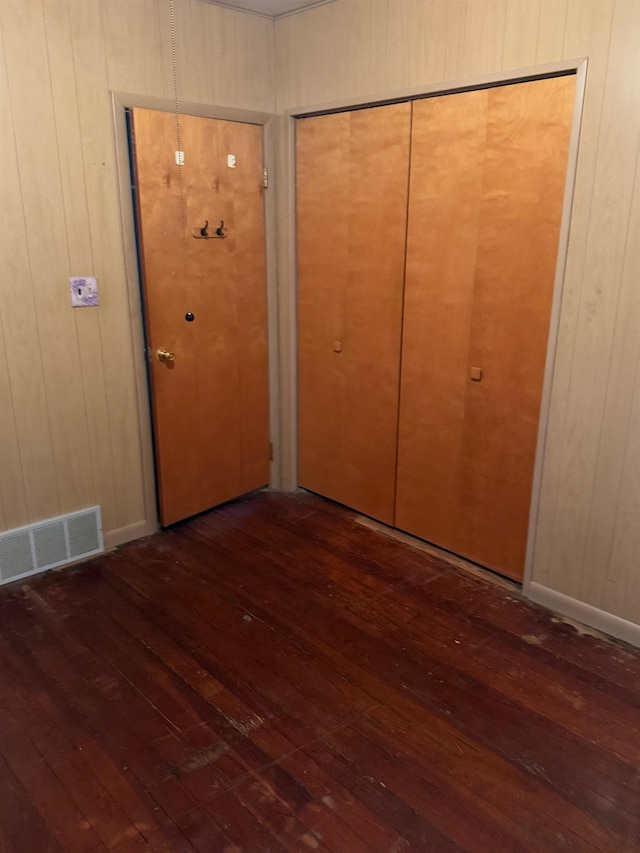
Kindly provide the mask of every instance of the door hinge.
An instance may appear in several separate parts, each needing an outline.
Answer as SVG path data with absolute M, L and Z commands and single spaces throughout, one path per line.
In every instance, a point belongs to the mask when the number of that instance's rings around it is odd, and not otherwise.
M 269 460 L 272 461 L 274 460 L 274 447 L 273 443 L 269 443 Z
M 269 181 L 268 176 L 268 170 L 265 166 L 262 171 L 263 173 L 263 186 L 264 188 L 268 188 Z

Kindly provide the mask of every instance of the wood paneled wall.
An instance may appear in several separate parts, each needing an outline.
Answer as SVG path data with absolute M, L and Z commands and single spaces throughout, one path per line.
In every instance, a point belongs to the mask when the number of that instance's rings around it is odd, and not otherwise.
M 173 96 L 169 0 L 0 0 L 0 531 L 100 503 L 106 533 L 134 529 L 148 520 L 149 507 L 145 507 L 135 364 L 143 355 L 132 338 L 123 249 L 110 89 L 168 98 Z M 176 0 L 177 52 L 181 99 L 188 101 L 272 112 L 274 107 L 273 23 L 260 17 L 237 13 L 195 0 Z M 69 305 L 68 276 L 97 274 L 101 293 L 101 307 L 72 310 Z
M 354 98 L 369 99 L 403 89 L 584 56 L 589 58 L 585 105 L 549 421 L 535 549 L 533 581 L 633 622 L 640 622 L 640 285 L 640 173 L 638 166 L 640 142 L 640 2 L 634 0 L 341 0 L 276 23 L 276 51 L 279 111 Z

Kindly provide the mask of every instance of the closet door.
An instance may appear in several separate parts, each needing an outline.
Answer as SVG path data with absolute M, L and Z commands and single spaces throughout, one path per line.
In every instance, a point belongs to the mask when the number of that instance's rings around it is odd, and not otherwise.
M 302 119 L 296 124 L 297 188 L 299 469 L 299 485 L 388 523 L 393 523 L 397 437 L 397 423 L 408 178 L 411 104 L 407 103 Z
M 562 77 L 422 100 L 414 102 L 399 430 L 396 526 L 515 579 L 523 577 L 532 481 L 574 98 L 575 77 Z

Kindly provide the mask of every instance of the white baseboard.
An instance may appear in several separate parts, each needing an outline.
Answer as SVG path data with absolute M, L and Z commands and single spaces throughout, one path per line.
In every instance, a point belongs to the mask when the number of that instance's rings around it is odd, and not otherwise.
M 105 550 L 109 550 L 130 541 L 144 537 L 153 534 L 159 528 L 155 523 L 146 521 L 141 521 L 134 524 L 109 531 L 104 531 L 104 544 Z
M 636 624 L 537 583 L 531 581 L 525 591 L 525 595 L 535 602 L 558 612 L 575 620 L 635 646 L 640 647 L 640 625 Z

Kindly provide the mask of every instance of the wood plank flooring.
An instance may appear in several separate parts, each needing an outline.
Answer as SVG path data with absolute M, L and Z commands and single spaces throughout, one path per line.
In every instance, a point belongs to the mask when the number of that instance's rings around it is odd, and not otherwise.
M 358 524 L 348 512 L 307 494 L 259 493 L 84 565 L 0 590 L 0 849 L 3 853 L 193 851 L 229 853 L 283 851 L 386 852 L 612 851 L 640 851 L 640 652 L 585 634 L 524 601 L 515 590 L 448 565 Z

